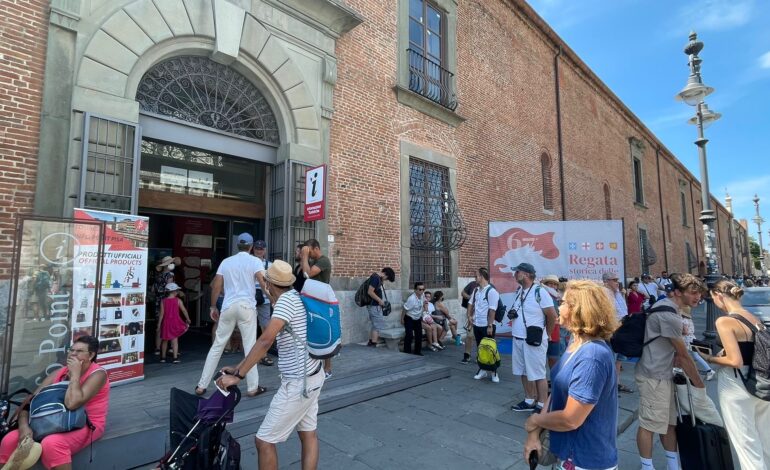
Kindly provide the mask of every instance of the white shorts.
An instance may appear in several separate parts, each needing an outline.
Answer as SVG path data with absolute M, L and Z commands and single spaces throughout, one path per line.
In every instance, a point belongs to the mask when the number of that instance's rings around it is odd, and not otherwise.
M 546 362 L 548 343 L 545 333 L 540 346 L 529 346 L 524 339 L 512 338 L 512 371 L 514 376 L 526 376 L 529 381 L 533 381 L 546 379 Z
M 302 396 L 303 379 L 283 379 L 280 387 L 276 392 L 270 404 L 269 409 L 258 431 L 257 436 L 260 440 L 273 444 L 286 441 L 296 427 L 297 431 L 314 431 L 317 426 L 318 400 L 325 378 L 324 372 L 321 368 L 317 373 L 307 378 L 307 387 L 309 398 Z

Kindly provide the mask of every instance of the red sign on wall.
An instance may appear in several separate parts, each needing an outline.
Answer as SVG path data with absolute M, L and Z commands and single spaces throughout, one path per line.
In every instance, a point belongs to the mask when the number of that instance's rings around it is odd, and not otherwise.
M 317 167 L 307 169 L 305 175 L 305 194 L 304 221 L 307 222 L 322 220 L 325 218 L 325 174 L 326 166 L 322 165 Z

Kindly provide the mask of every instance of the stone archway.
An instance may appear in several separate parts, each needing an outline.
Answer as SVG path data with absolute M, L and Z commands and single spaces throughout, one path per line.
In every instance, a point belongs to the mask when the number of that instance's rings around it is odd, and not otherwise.
M 273 108 L 283 125 L 281 141 L 321 150 L 321 137 L 319 108 L 304 77 L 285 49 L 280 40 L 255 18 L 239 7 L 224 0 L 167 1 L 137 0 L 107 16 L 90 39 L 76 73 L 77 86 L 90 91 L 89 100 L 81 100 L 82 107 L 99 100 L 107 103 L 117 98 L 126 109 L 127 100 L 134 100 L 139 82 L 146 71 L 162 59 L 185 53 L 209 53 L 214 61 L 242 70 L 249 70 L 262 81 L 273 100 Z M 122 118 L 137 123 L 139 109 L 136 103 L 130 111 L 124 109 Z M 103 109 L 105 105 L 94 105 L 94 109 Z

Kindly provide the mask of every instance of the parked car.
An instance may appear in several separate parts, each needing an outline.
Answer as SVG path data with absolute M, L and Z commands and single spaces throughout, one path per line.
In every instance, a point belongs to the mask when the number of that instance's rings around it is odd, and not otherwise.
M 745 308 L 760 318 L 764 324 L 770 327 L 770 287 L 750 287 L 744 289 L 744 295 L 741 300 L 743 307 Z

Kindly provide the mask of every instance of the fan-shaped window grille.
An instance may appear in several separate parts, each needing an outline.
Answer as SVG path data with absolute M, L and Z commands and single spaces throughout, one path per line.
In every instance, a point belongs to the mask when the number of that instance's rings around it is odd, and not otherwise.
M 162 62 L 151 68 L 141 79 L 136 97 L 143 111 L 166 116 L 271 144 L 279 144 L 280 140 L 276 119 L 272 110 L 262 94 L 249 80 L 231 68 L 200 56 L 178 56 Z

